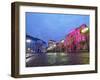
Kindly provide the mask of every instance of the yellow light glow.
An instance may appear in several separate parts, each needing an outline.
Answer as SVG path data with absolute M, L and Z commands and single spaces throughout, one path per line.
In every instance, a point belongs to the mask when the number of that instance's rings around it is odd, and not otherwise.
M 86 33 L 89 29 L 87 28 L 85 28 L 81 30 L 82 33 Z

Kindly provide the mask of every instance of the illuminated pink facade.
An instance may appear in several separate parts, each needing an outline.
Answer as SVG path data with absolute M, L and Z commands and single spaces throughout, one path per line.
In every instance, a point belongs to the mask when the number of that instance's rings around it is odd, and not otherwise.
M 88 51 L 89 49 L 89 32 L 87 33 L 82 33 L 81 30 L 87 27 L 84 23 L 83 25 L 82 25 L 69 33 L 66 37 L 64 42 L 65 48 L 66 51 L 69 52 L 74 52 L 77 51 L 75 52 L 84 51 Z

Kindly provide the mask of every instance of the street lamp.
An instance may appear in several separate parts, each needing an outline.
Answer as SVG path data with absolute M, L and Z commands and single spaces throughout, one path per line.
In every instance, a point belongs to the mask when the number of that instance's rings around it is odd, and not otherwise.
M 32 41 L 29 39 L 27 39 L 26 42 L 29 43 Z
M 27 38 L 26 43 L 29 44 L 29 48 L 27 48 L 28 52 L 31 53 L 31 43 L 30 45 L 31 41 L 32 40 L 28 39 Z
M 82 29 L 81 32 L 81 33 L 85 33 L 90 29 L 86 27 L 87 28 Z

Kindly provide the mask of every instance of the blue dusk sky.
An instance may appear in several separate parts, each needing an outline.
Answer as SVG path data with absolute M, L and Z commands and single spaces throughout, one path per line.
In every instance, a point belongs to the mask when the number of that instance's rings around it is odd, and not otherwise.
M 52 40 L 59 41 L 65 38 L 66 35 L 74 29 L 78 27 L 83 24 L 87 24 L 85 25 L 89 26 L 89 15 L 81 15 L 65 14 L 54 14 L 44 13 L 40 13 L 26 12 L 26 34 L 31 35 L 29 36 L 35 37 L 41 39 L 46 42 L 48 42 L 48 40 Z

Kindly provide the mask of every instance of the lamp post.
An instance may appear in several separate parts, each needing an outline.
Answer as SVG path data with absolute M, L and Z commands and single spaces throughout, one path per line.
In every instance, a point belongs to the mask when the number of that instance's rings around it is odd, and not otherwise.
M 81 30 L 81 32 L 83 35 L 84 33 L 86 37 L 85 37 L 87 45 L 87 49 L 89 50 L 89 40 L 88 39 L 89 35 L 88 37 L 89 33 L 89 28 L 87 27 Z
M 28 39 L 27 38 L 26 43 L 29 44 L 28 52 L 29 51 L 31 54 L 31 43 L 30 45 L 31 41 L 32 40 Z
M 31 43 L 31 40 L 29 39 L 26 40 L 27 43 Z

